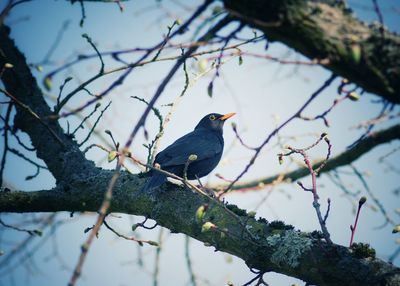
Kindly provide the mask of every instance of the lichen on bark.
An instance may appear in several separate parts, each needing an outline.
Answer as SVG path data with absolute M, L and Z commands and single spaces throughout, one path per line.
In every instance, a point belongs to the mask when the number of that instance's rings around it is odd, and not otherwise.
M 292 268 L 297 267 L 303 254 L 311 249 L 312 244 L 312 240 L 308 237 L 304 235 L 300 232 L 292 230 L 288 230 L 280 234 L 275 234 L 267 238 L 267 242 L 269 246 L 274 247 L 274 251 L 271 256 L 271 262 L 279 266 L 283 266 L 286 265 Z

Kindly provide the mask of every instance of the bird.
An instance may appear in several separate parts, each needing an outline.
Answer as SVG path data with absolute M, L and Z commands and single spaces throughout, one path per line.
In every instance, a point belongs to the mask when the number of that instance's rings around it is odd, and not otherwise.
M 181 137 L 174 142 L 162 151 L 157 154 L 154 161 L 154 166 L 174 174 L 180 177 L 184 177 L 184 172 L 186 164 L 186 178 L 190 180 L 194 179 L 198 179 L 207 175 L 217 166 L 222 156 L 224 145 L 223 132 L 223 128 L 225 121 L 237 113 L 230 113 L 224 114 L 212 113 L 203 117 L 195 127 L 193 131 Z M 142 191 L 150 191 L 162 185 L 167 179 L 166 175 L 156 170 L 150 170 L 151 176 L 142 189 Z M 188 164 L 189 157 L 195 155 L 194 159 Z

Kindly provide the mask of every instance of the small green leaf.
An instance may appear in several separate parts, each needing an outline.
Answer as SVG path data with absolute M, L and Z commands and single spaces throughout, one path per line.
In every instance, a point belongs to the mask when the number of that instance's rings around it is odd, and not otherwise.
M 361 98 L 359 94 L 355 92 L 350 92 L 347 96 L 349 99 L 353 101 L 357 101 Z
M 243 64 L 243 60 L 242 55 L 239 55 L 239 60 L 238 58 L 239 63 L 238 61 L 239 65 L 241 65 Z
M 195 216 L 197 221 L 200 222 L 202 221 L 205 214 L 208 206 L 207 205 L 203 205 L 199 207 L 196 212 Z
M 283 163 L 283 154 L 278 154 L 278 161 L 281 166 Z
M 111 162 L 117 157 L 118 153 L 117 151 L 111 151 L 110 153 L 109 151 L 108 158 L 108 162 Z
M 135 224 L 133 224 L 131 229 L 133 230 L 131 231 L 135 231 L 139 226 L 138 222 L 137 224 L 136 222 Z
M 191 154 L 188 159 L 190 161 L 196 161 L 197 159 L 198 158 L 196 154 Z
M 82 252 L 86 252 L 89 248 L 89 245 L 86 243 L 85 243 L 81 245 L 81 250 Z
M 198 61 L 198 69 L 200 73 L 204 73 L 207 70 L 208 66 L 208 60 L 205 58 L 204 58 Z
M 207 232 L 211 230 L 216 229 L 217 227 L 216 225 L 208 221 L 209 222 L 204 223 L 202 226 L 201 232 Z
M 358 43 L 354 43 L 352 44 L 351 45 L 351 55 L 354 62 L 358 64 L 360 62 L 361 58 L 361 54 L 362 52 L 361 47 Z
M 33 229 L 34 234 L 36 234 L 38 236 L 42 236 L 43 235 L 43 231 L 39 229 L 35 229 L 34 231 Z
M 256 214 L 256 212 L 254 211 L 250 211 L 249 213 L 248 211 L 248 216 L 254 218 Z
M 43 81 L 44 86 L 47 91 L 50 91 L 52 88 L 52 78 L 49 76 L 47 76 Z
M 158 248 L 159 244 L 157 242 L 153 241 L 149 240 L 151 241 L 147 241 L 148 244 L 153 246 L 157 246 Z

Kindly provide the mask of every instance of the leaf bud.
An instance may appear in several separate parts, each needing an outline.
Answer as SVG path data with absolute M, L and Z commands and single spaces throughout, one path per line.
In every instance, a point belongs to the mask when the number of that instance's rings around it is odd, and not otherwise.
M 395 225 L 392 231 L 392 233 L 396 233 L 400 232 L 400 225 L 396 225 L 396 227 Z
M 202 226 L 201 232 L 207 232 L 211 230 L 216 229 L 217 227 L 216 225 L 208 221 L 209 222 L 204 223 Z
M 196 154 L 191 154 L 188 159 L 190 160 L 188 161 L 196 161 L 197 159 L 198 158 Z
M 159 244 L 157 242 L 149 240 L 150 241 L 147 241 L 148 244 L 153 246 L 157 246 L 158 248 Z
M 354 92 L 350 92 L 347 96 L 350 100 L 354 101 L 358 101 L 360 99 L 360 95 L 358 93 Z
M 359 206 L 362 206 L 367 200 L 368 199 L 364 196 L 360 198 L 359 202 Z
M 108 156 L 107 160 L 108 158 L 108 162 L 112 162 L 118 155 L 118 152 L 116 151 L 113 151 L 109 152 Z

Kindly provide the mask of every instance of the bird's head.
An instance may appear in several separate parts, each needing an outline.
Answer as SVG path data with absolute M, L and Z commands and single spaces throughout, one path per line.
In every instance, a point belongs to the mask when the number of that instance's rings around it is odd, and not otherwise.
M 235 115 L 237 113 L 230 113 L 222 115 L 222 114 L 215 113 L 211 113 L 203 117 L 200 121 L 195 128 L 196 129 L 200 128 L 204 128 L 216 131 L 218 131 L 222 132 L 223 126 L 226 120 L 231 117 Z

